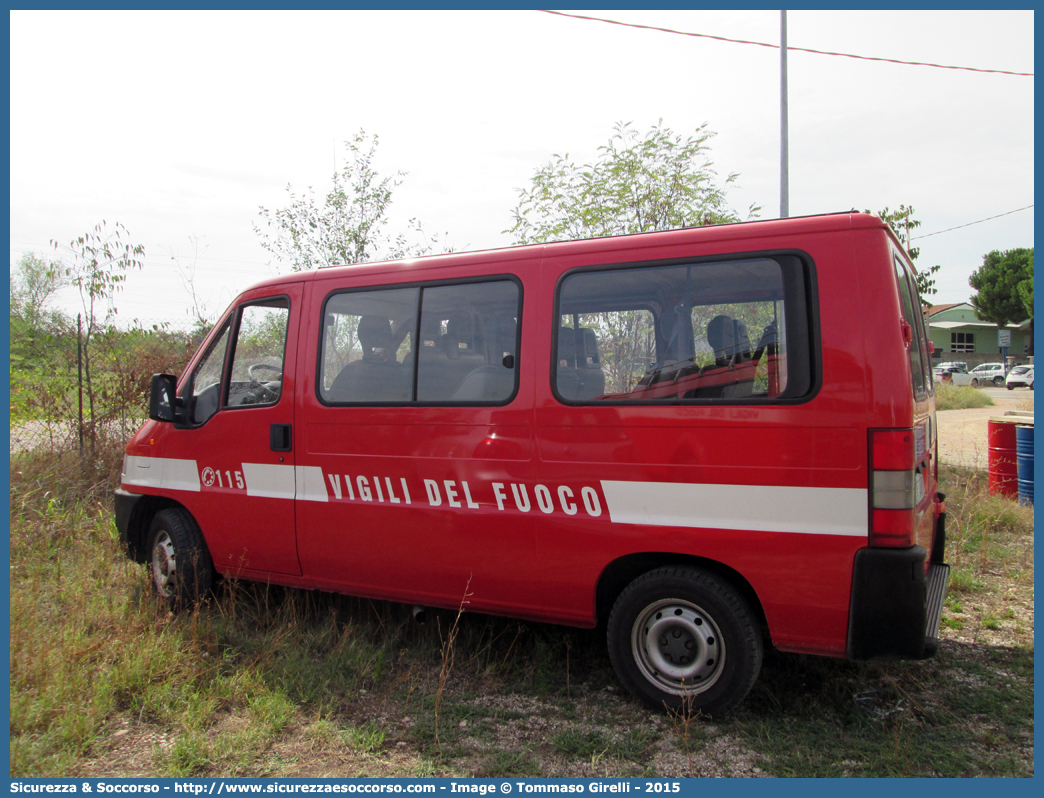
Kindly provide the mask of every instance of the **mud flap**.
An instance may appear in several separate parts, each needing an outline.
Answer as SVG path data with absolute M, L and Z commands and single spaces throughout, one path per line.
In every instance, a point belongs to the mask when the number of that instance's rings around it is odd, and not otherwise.
M 923 566 L 928 553 L 923 547 L 914 546 L 902 549 L 866 548 L 857 551 L 855 558 L 851 597 L 847 652 L 849 659 L 908 658 L 917 659 L 932 655 L 926 649 L 926 631 L 928 620 L 928 580 Z

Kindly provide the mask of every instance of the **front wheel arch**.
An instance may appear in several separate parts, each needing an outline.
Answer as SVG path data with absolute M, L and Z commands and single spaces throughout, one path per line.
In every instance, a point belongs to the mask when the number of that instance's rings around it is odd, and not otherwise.
M 147 561 L 154 588 L 159 598 L 177 608 L 194 605 L 208 596 L 214 584 L 215 571 L 210 553 L 198 523 L 185 508 L 179 506 L 165 507 L 154 515 L 149 526 L 147 538 Z
M 128 520 L 127 537 L 126 544 L 128 557 L 135 562 L 145 564 L 149 562 L 149 535 L 152 522 L 157 513 L 164 509 L 171 508 L 185 508 L 180 504 L 170 498 L 146 494 L 141 496 L 140 500 L 135 503 Z

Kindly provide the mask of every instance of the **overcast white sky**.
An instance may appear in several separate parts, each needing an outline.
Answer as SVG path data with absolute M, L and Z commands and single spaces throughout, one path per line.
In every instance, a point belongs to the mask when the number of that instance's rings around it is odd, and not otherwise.
M 244 287 L 289 267 L 273 262 L 252 229 L 261 205 L 276 209 L 287 203 L 286 186 L 324 192 L 344 158 L 343 142 L 361 128 L 380 136 L 379 170 L 408 172 L 391 208 L 394 227 L 415 216 L 457 250 L 505 246 L 518 191 L 555 152 L 591 160 L 619 120 L 644 131 L 658 120 L 684 136 L 705 122 L 717 133 L 710 153 L 719 174 L 740 173 L 729 203 L 743 215 L 751 202 L 763 205 L 762 219 L 779 216 L 779 50 L 564 18 L 535 11 L 127 12 L 17 12 L 11 14 L 11 263 L 28 251 L 48 253 L 50 240 L 69 241 L 101 220 L 120 221 L 146 250 L 146 269 L 131 276 L 117 302 L 120 319 L 187 324 L 189 301 L 170 256 L 192 263 L 191 236 L 202 240 L 196 286 L 214 316 Z M 1034 79 L 789 52 L 790 215 L 913 204 L 921 221 L 919 266 L 942 265 L 935 303 L 967 301 L 968 278 L 989 250 L 1033 246 L 1034 210 L 1007 213 L 1033 204 Z M 789 46 L 985 69 L 1034 72 L 1032 11 L 818 11 L 788 11 Z M 779 43 L 779 11 L 611 11 L 582 14 L 721 37 Z M 999 215 L 1006 216 L 937 235 L 927 235 Z M 75 313 L 74 297 L 63 293 L 62 304 Z

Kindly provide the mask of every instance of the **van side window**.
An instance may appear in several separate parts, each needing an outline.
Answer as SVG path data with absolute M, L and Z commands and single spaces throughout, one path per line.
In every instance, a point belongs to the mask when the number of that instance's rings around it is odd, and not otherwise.
M 416 401 L 421 402 L 502 402 L 514 394 L 518 340 L 518 287 L 511 280 L 424 287 L 419 339 Z
M 221 395 L 221 384 L 231 321 L 227 321 L 219 335 L 215 338 L 208 351 L 201 361 L 192 377 L 191 418 L 193 424 L 202 424 L 212 417 L 219 407 Z
M 412 375 L 404 362 L 412 353 L 412 334 L 416 325 L 420 288 L 399 288 L 395 289 L 352 292 L 337 294 L 328 299 L 325 307 L 319 385 L 320 396 L 329 403 L 373 403 L 404 402 L 410 400 Z
M 226 406 L 268 405 L 277 403 L 281 394 L 285 350 L 289 317 L 289 302 L 285 297 L 241 307 L 232 360 L 231 377 Z
M 507 402 L 514 394 L 516 386 L 520 290 L 513 280 L 488 280 L 335 293 L 326 300 L 318 386 L 320 398 L 328 404 L 433 403 L 481 404 Z
M 925 340 L 926 336 L 920 300 L 912 277 L 899 258 L 895 258 L 894 263 L 902 313 L 904 318 L 912 329 L 913 339 L 908 347 L 914 392 L 915 396 L 922 397 L 933 383 L 927 372 L 928 356 Z
M 554 388 L 557 397 L 567 403 L 612 402 L 646 402 L 667 403 L 732 400 L 775 400 L 807 396 L 813 385 L 810 324 L 807 303 L 807 269 L 796 256 L 779 257 L 573 272 L 559 285 Z

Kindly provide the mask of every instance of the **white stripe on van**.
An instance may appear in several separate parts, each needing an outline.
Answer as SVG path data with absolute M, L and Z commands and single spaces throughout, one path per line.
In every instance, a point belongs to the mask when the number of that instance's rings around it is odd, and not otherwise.
M 868 533 L 867 507 L 868 490 L 861 489 L 617 481 L 603 480 L 601 484 L 611 523 L 818 534 L 866 537 Z M 322 467 L 242 463 L 247 496 L 329 502 L 329 495 Z M 193 460 L 129 456 L 124 457 L 122 481 L 124 485 L 172 490 L 201 491 L 197 461 Z
M 125 455 L 122 482 L 127 485 L 197 492 L 201 490 L 196 460 L 144 457 Z
M 317 466 L 296 466 L 297 500 L 328 502 L 329 498 L 325 483 L 323 469 Z
M 615 481 L 600 481 L 612 523 L 803 533 L 866 537 L 868 533 L 868 491 L 864 489 L 761 486 Z
M 294 499 L 296 490 L 295 466 L 291 465 L 243 463 L 242 467 L 248 496 L 259 497 Z

